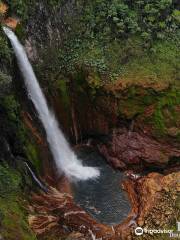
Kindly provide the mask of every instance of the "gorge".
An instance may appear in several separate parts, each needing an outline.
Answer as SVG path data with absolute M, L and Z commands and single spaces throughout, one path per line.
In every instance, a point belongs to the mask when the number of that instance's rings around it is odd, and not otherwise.
M 108 0 L 95 1 L 73 0 L 29 1 L 5 0 L 0 2 L 0 240 L 100 240 L 169 239 L 168 233 L 150 234 L 144 232 L 140 237 L 135 234 L 136 227 L 147 229 L 171 229 L 174 234 L 178 233 L 177 224 L 180 220 L 180 103 L 179 64 L 179 4 L 177 0 L 122 1 Z

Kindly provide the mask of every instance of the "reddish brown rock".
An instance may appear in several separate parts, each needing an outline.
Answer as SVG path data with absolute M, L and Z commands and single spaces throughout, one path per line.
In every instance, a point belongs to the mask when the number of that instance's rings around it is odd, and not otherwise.
M 162 165 L 167 164 L 171 157 L 180 157 L 180 150 L 167 144 L 163 144 L 150 137 L 143 134 L 140 134 L 136 132 L 132 132 L 125 130 L 120 130 L 116 130 L 112 135 L 111 139 L 108 143 L 99 145 L 99 149 L 101 153 L 105 156 L 109 163 L 110 163 L 116 168 L 123 168 L 127 165 L 132 164 L 138 164 L 142 162 L 146 162 L 149 164 L 158 165 Z
M 32 198 L 33 205 L 31 208 L 31 214 L 29 217 L 29 223 L 35 233 L 41 237 L 46 236 L 51 232 L 55 232 L 57 237 L 62 235 L 67 236 L 73 231 L 78 232 L 82 234 L 86 237 L 92 238 L 92 236 L 106 240 L 111 240 L 116 239 L 115 234 L 111 227 L 98 223 L 83 210 L 78 206 L 74 203 L 72 197 L 68 194 L 61 193 L 55 189 L 51 188 L 49 193 L 47 194 L 42 193 L 38 195 L 33 195 Z
M 86 240 L 98 238 L 105 240 L 127 240 L 134 239 L 134 229 L 138 226 L 142 226 L 151 229 L 155 229 L 158 225 L 162 228 L 173 222 L 180 217 L 180 213 L 178 209 L 180 198 L 178 198 L 180 191 L 180 172 L 176 172 L 165 176 L 157 173 L 151 173 L 144 177 L 134 180 L 127 180 L 123 182 L 123 188 L 127 191 L 132 207 L 130 212 L 124 222 L 114 227 L 107 226 L 97 222 L 83 210 L 75 204 L 71 195 L 59 192 L 57 189 L 51 188 L 48 194 L 42 193 L 33 195 L 32 200 L 33 204 L 30 208 L 31 214 L 29 217 L 29 224 L 38 237 L 38 238 L 43 239 L 53 233 L 55 237 L 68 237 L 68 239 Z
M 35 127 L 37 126 L 34 126 L 32 117 L 31 116 L 28 112 L 26 112 L 22 111 L 21 114 L 23 118 L 24 123 L 28 128 L 31 132 L 35 139 L 38 145 L 39 144 L 46 146 L 47 145 L 46 143 L 40 134 L 37 128 Z
M 1 2 L 0 3 L 0 14 L 5 14 L 7 12 L 8 8 L 9 7 L 5 4 Z
M 157 173 L 152 173 L 145 177 L 141 178 L 138 182 L 137 186 L 137 190 L 139 194 L 139 212 L 137 221 L 138 225 L 151 229 L 168 225 L 171 226 L 174 221 L 180 217 L 180 211 L 176 206 L 176 202 L 179 201 L 180 203 L 180 199 L 178 200 L 178 197 L 180 193 L 180 172 L 176 172 L 165 176 Z
M 9 27 L 9 28 L 14 29 L 16 28 L 20 21 L 18 19 L 10 17 L 6 18 L 3 22 L 3 24 L 4 24 Z
M 175 227 L 176 221 L 180 216 L 180 172 L 176 172 L 165 176 L 161 174 L 157 173 L 151 173 L 135 181 L 127 181 L 123 183 L 124 188 L 128 193 L 132 205 L 132 209 L 126 220 L 121 224 L 115 227 L 116 234 L 123 240 L 136 239 L 138 238 L 134 234 L 134 229 L 138 226 L 149 229 L 158 229 L 156 228 L 165 229 L 171 229 Z M 151 240 L 151 236 L 144 236 L 143 234 L 143 238 Z M 165 235 L 161 236 L 163 237 L 158 239 L 164 239 Z
M 138 196 L 136 190 L 136 181 L 128 180 L 127 180 L 123 182 L 122 186 L 124 190 L 128 193 L 129 200 L 131 204 L 131 210 L 128 215 L 127 217 L 122 223 L 115 226 L 115 232 L 118 239 L 127 240 L 131 239 L 131 234 L 132 228 L 136 227 L 137 223 L 136 224 L 136 220 L 138 216 L 139 209 L 139 205 Z

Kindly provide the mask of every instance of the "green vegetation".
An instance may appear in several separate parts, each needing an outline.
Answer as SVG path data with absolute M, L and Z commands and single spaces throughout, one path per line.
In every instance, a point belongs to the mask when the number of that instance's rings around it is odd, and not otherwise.
M 20 174 L 19 174 L 14 170 L 11 168 L 6 164 L 2 165 L 0 165 L 0 180 L 1 178 L 0 185 L 0 196 L 3 197 L 7 196 L 12 195 L 18 191 L 20 186 L 21 180 Z
M 27 22 L 29 15 L 32 15 L 34 10 L 37 5 L 37 3 L 40 1 L 30 0 L 6 0 L 7 3 L 10 7 L 9 12 L 10 14 L 14 14 L 20 18 L 21 18 L 21 22 L 22 20 L 25 25 L 25 22 Z M 49 7 L 56 7 L 64 2 L 63 1 L 63 0 L 47 0 L 43 2 Z
M 7 94 L 9 91 L 12 81 L 12 80 L 11 76 L 8 75 L 0 71 L 0 90 L 1 88 L 0 93 L 0 98 Z
M 39 158 L 38 149 L 34 142 L 33 142 L 28 139 L 27 138 L 25 145 L 25 152 L 27 157 L 29 161 L 31 161 L 35 168 L 37 172 L 39 172 L 41 167 L 41 162 L 40 164 Z
M 146 40 L 150 40 L 158 38 L 162 39 L 168 34 L 176 31 L 178 27 L 179 22 L 179 18 L 178 1 L 174 0 L 147 0 L 149 1 L 137 0 L 132 1 L 126 0 L 113 0 L 109 1 L 105 0 L 98 0 L 94 1 L 85 1 L 88 3 L 84 4 L 85 9 L 84 11 L 83 20 L 85 23 L 86 31 L 88 31 L 89 35 L 93 37 L 99 34 L 99 30 L 101 29 L 101 35 L 112 38 L 117 38 L 128 37 L 129 35 L 136 34 L 141 35 L 142 38 Z
M 159 41 L 154 44 L 154 45 L 152 49 L 150 49 L 150 52 L 145 52 L 141 55 L 137 56 L 131 58 L 131 61 L 124 66 L 124 72 L 122 75 L 124 81 L 129 80 L 133 83 L 133 80 L 135 83 L 140 82 L 144 85 L 146 83 L 156 84 L 157 82 L 160 85 L 167 83 L 174 83 L 178 81 L 179 77 L 179 72 L 180 64 L 178 60 L 179 58 L 178 46 L 172 41 Z
M 38 159 L 32 145 L 28 145 L 29 139 L 28 132 L 24 126 L 20 117 L 20 107 L 18 102 L 13 93 L 11 84 L 12 84 L 10 76 L 2 72 L 0 72 L 0 119 L 0 130 L 1 132 L 0 139 L 3 143 L 4 139 L 9 144 L 10 152 L 8 156 L 7 151 L 2 144 L 1 148 L 0 163 L 0 219 L 1 223 L 0 230 L 0 237 L 6 240 L 35 240 L 36 238 L 30 229 L 28 225 L 27 218 L 28 214 L 25 209 L 28 203 L 23 199 L 29 199 L 23 194 L 27 189 L 27 185 L 32 186 L 31 180 L 25 171 L 23 163 L 20 159 L 16 158 L 18 156 L 25 156 L 30 161 L 37 167 L 38 163 Z M 26 153 L 26 146 L 28 150 Z M 13 154 L 13 160 L 11 154 Z
M 5 36 L 1 27 L 0 25 L 0 63 L 1 65 L 6 64 L 10 64 L 11 62 L 11 51 L 9 47 L 8 48 L 8 44 Z
M 5 97 L 4 97 L 3 101 L 3 105 L 4 105 L 6 109 L 7 115 L 9 121 L 15 124 L 17 124 L 17 122 L 19 119 L 18 120 L 19 116 L 19 105 L 17 101 L 14 96 L 15 95 L 9 95 Z
M 46 93 L 54 97 L 57 92 L 63 102 L 69 111 L 69 82 L 71 82 L 79 98 L 79 102 L 84 101 L 84 94 L 88 93 L 92 101 L 98 106 L 102 103 L 99 103 L 100 96 L 104 95 L 106 91 L 103 87 L 108 85 L 115 86 L 116 83 L 123 86 L 122 89 L 116 90 L 112 92 L 108 89 L 118 102 L 117 116 L 130 119 L 136 116 L 144 118 L 143 124 L 149 124 L 153 129 L 156 136 L 166 136 L 171 128 L 179 128 L 177 108 L 179 95 L 171 96 L 172 91 L 178 92 L 180 75 L 179 74 L 180 65 L 179 60 L 179 53 L 180 43 L 179 39 L 180 33 L 178 29 L 179 23 L 179 15 L 178 2 L 174 0 L 151 0 L 145 1 L 113 0 L 109 1 L 105 0 L 86 1 L 80 0 L 76 2 L 75 10 L 76 14 L 72 18 L 64 13 L 64 22 L 66 27 L 65 38 L 62 45 L 59 47 L 47 45 L 40 54 L 42 60 L 35 66 L 38 77 Z M 146 108 L 152 105 L 155 107 L 152 116 L 145 117 L 144 115 Z M 173 100 L 174 106 L 169 103 L 164 102 L 165 97 L 169 101 Z M 57 8 L 62 2 L 54 6 L 53 11 Z M 171 90 L 174 84 L 176 90 Z M 106 101 L 109 101 L 108 96 Z
M 14 146 L 17 152 L 20 151 L 20 153 L 22 153 L 26 155 L 27 159 L 33 163 L 37 170 L 37 171 L 40 170 L 40 164 L 38 152 L 37 148 L 35 144 L 31 138 L 31 136 L 28 130 L 24 125 L 21 118 L 20 117 L 20 106 L 16 99 L 14 95 L 10 94 L 1 99 L 2 101 L 0 105 L 0 107 L 3 107 L 6 113 L 6 120 L 8 123 L 8 127 L 6 130 L 6 134 L 13 136 L 16 140 L 14 144 Z
M 180 133 L 179 128 L 180 120 L 180 116 L 178 111 L 180 103 L 180 94 L 179 87 L 173 84 L 167 88 L 160 90 L 153 88 L 142 88 L 141 84 L 137 85 L 131 85 L 123 91 L 118 91 L 114 93 L 114 95 L 118 103 L 117 107 L 117 111 L 116 113 L 118 117 L 126 119 L 136 119 L 136 122 L 141 124 L 143 126 L 150 127 L 152 130 L 151 134 L 155 136 L 160 138 L 170 136 L 179 141 L 180 139 Z M 104 102 L 109 100 L 104 99 Z
M 62 104 L 68 113 L 70 109 L 69 82 L 71 82 L 79 98 L 79 109 L 83 108 L 90 97 L 94 105 L 99 109 L 107 102 L 115 99 L 117 106 L 117 117 L 127 119 L 140 118 L 136 121 L 153 128 L 156 136 L 167 136 L 170 129 L 173 136 L 180 140 L 180 134 L 177 130 L 180 123 L 180 117 L 177 109 L 180 104 L 179 75 L 180 64 L 179 59 L 180 35 L 179 31 L 180 15 L 178 0 L 92 0 L 77 0 L 73 10 L 77 12 L 72 16 L 64 13 L 63 45 L 48 44 L 39 50 L 40 61 L 36 64 L 35 69 L 45 92 L 62 100 Z M 31 135 L 23 124 L 20 115 L 20 106 L 12 90 L 10 68 L 12 64 L 12 52 L 9 47 L 7 39 L 0 27 L 0 107 L 2 114 L 0 121 L 0 128 L 2 136 L 10 142 L 14 156 L 22 156 L 28 159 L 39 172 L 40 164 L 37 146 L 30 137 Z M 27 222 L 27 214 L 24 208 L 23 182 L 22 178 L 29 178 L 16 170 L 23 163 L 15 162 L 16 167 L 5 164 L 10 159 L 3 159 L 0 163 L 0 218 L 1 222 L 0 233 L 7 240 L 31 240 L 36 239 L 29 229 Z M 9 8 L 8 16 L 15 15 L 21 19 L 21 23 L 15 31 L 21 40 L 25 37 L 25 26 L 28 19 L 36 18 L 34 14 L 39 8 L 40 1 L 16 0 L 7 0 Z M 41 1 L 51 20 L 52 13 L 57 16 L 60 6 L 68 1 L 62 0 Z M 103 89 L 104 84 L 115 83 L 117 79 L 126 86 L 122 89 L 108 93 Z M 148 107 L 152 107 L 152 112 L 147 117 L 145 113 Z M 42 28 L 35 36 L 40 40 Z M 112 105 L 107 105 L 107 111 L 112 112 L 108 108 Z M 27 184 L 31 185 L 30 178 Z M 103 115 L 106 110 L 104 106 L 103 111 Z M 52 42 L 54 36 L 52 33 Z
M 19 17 L 24 21 L 25 19 L 26 21 L 29 13 L 30 8 L 32 11 L 32 8 L 30 7 L 34 6 L 35 2 L 34 0 L 28 1 L 30 0 L 8 0 L 6 1 L 9 7 L 10 7 L 9 12 L 9 14 L 14 14 Z
M 1 205 L 0 212 L 1 225 L 0 229 L 1 235 L 4 239 L 11 240 L 17 240 L 15 239 L 24 240 L 34 240 L 36 239 L 34 235 L 29 228 L 27 221 L 27 214 L 25 210 L 25 207 L 27 203 L 23 201 L 23 195 L 21 186 L 22 184 L 22 179 L 20 174 L 14 169 L 10 167 L 6 164 L 0 164 L 0 207 Z
M 71 30 L 68 34 L 67 39 L 61 49 L 56 49 L 56 58 L 58 54 L 59 70 L 65 74 L 65 75 L 76 72 L 83 68 L 90 72 L 95 71 L 100 74 L 103 81 L 111 81 L 119 77 L 138 76 L 135 78 L 151 79 L 156 81 L 177 79 L 179 65 L 178 61 L 179 53 L 179 38 L 178 27 L 180 23 L 178 5 L 177 1 L 167 0 L 163 0 L 159 1 L 155 0 L 143 1 L 114 0 L 108 1 L 107 0 L 85 1 L 81 0 L 76 4 L 80 14 L 72 20 L 67 17 L 66 22 Z
M 180 117 L 177 111 L 175 110 L 178 105 L 180 105 L 180 93 L 179 89 L 175 88 L 172 88 L 171 90 L 164 94 L 160 97 L 159 98 L 156 104 L 155 113 L 154 111 L 153 119 L 154 125 L 156 129 L 159 133 L 167 133 L 168 127 L 176 127 L 178 130 L 178 125 L 180 121 Z M 178 135 L 180 135 L 180 132 L 177 132 Z

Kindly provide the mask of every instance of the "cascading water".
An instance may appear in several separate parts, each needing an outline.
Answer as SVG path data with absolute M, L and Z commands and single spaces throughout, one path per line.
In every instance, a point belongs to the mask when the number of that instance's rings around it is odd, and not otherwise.
M 9 38 L 13 48 L 18 61 L 18 64 L 23 75 L 28 94 L 32 101 L 39 115 L 39 117 L 42 122 L 46 132 L 48 142 L 59 173 L 63 172 L 67 177 L 73 180 L 85 180 L 93 178 L 96 178 L 101 174 L 97 168 L 83 166 L 82 163 L 71 149 L 62 132 L 59 127 L 56 119 L 53 113 L 49 109 L 44 95 L 40 87 L 28 58 L 25 51 L 23 47 L 17 38 L 13 31 L 6 27 L 3 27 L 4 32 Z

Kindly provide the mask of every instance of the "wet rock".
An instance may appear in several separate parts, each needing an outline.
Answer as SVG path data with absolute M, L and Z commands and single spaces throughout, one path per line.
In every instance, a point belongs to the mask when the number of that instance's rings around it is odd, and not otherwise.
M 18 19 L 10 17 L 6 18 L 3 22 L 3 24 L 4 24 L 10 28 L 15 29 L 19 23 L 20 21 Z
M 162 165 L 167 164 L 171 157 L 180 157 L 180 150 L 170 145 L 161 143 L 150 137 L 146 135 L 135 132 L 130 132 L 124 128 L 124 131 L 120 130 L 116 130 L 112 135 L 111 140 L 104 144 L 99 144 L 99 150 L 114 167 L 119 168 L 123 168 L 127 165 L 132 164 L 138 164 L 143 161 L 153 165 Z M 119 160 L 119 165 L 118 163 Z
M 33 204 L 30 210 L 34 209 L 32 213 L 29 217 L 29 223 L 35 233 L 39 236 L 47 235 L 51 232 L 55 231 L 57 236 L 63 234 L 67 236 L 69 235 L 69 230 L 77 232 L 82 234 L 86 237 L 90 237 L 93 236 L 99 238 L 110 240 L 116 239 L 115 234 L 111 227 L 98 223 L 83 210 L 78 206 L 74 203 L 72 197 L 68 194 L 61 193 L 55 189 L 51 188 L 50 192 L 47 194 L 32 195 Z
M 180 179 L 180 172 L 178 172 L 163 176 L 162 174 L 154 173 L 149 174 L 141 178 L 134 180 L 125 180 L 123 183 L 123 187 L 127 192 L 132 205 L 132 209 L 124 222 L 116 226 L 112 227 L 98 223 L 84 211 L 80 207 L 75 204 L 71 195 L 62 193 L 52 188 L 48 194 L 43 193 L 34 195 L 32 197 L 31 215 L 29 217 L 29 222 L 31 227 L 37 235 L 41 237 L 46 236 L 51 232 L 55 232 L 57 236 L 62 236 L 62 234 L 69 239 L 73 239 L 83 240 L 90 239 L 94 237 L 104 240 L 134 239 L 134 228 L 137 226 L 145 227 L 151 229 L 155 229 L 158 227 L 163 228 L 169 224 L 170 224 L 180 217 L 177 208 L 178 204 L 174 197 L 178 195 L 180 184 L 176 179 Z M 168 192 L 163 189 L 169 188 Z M 74 233 L 68 234 L 73 231 Z

